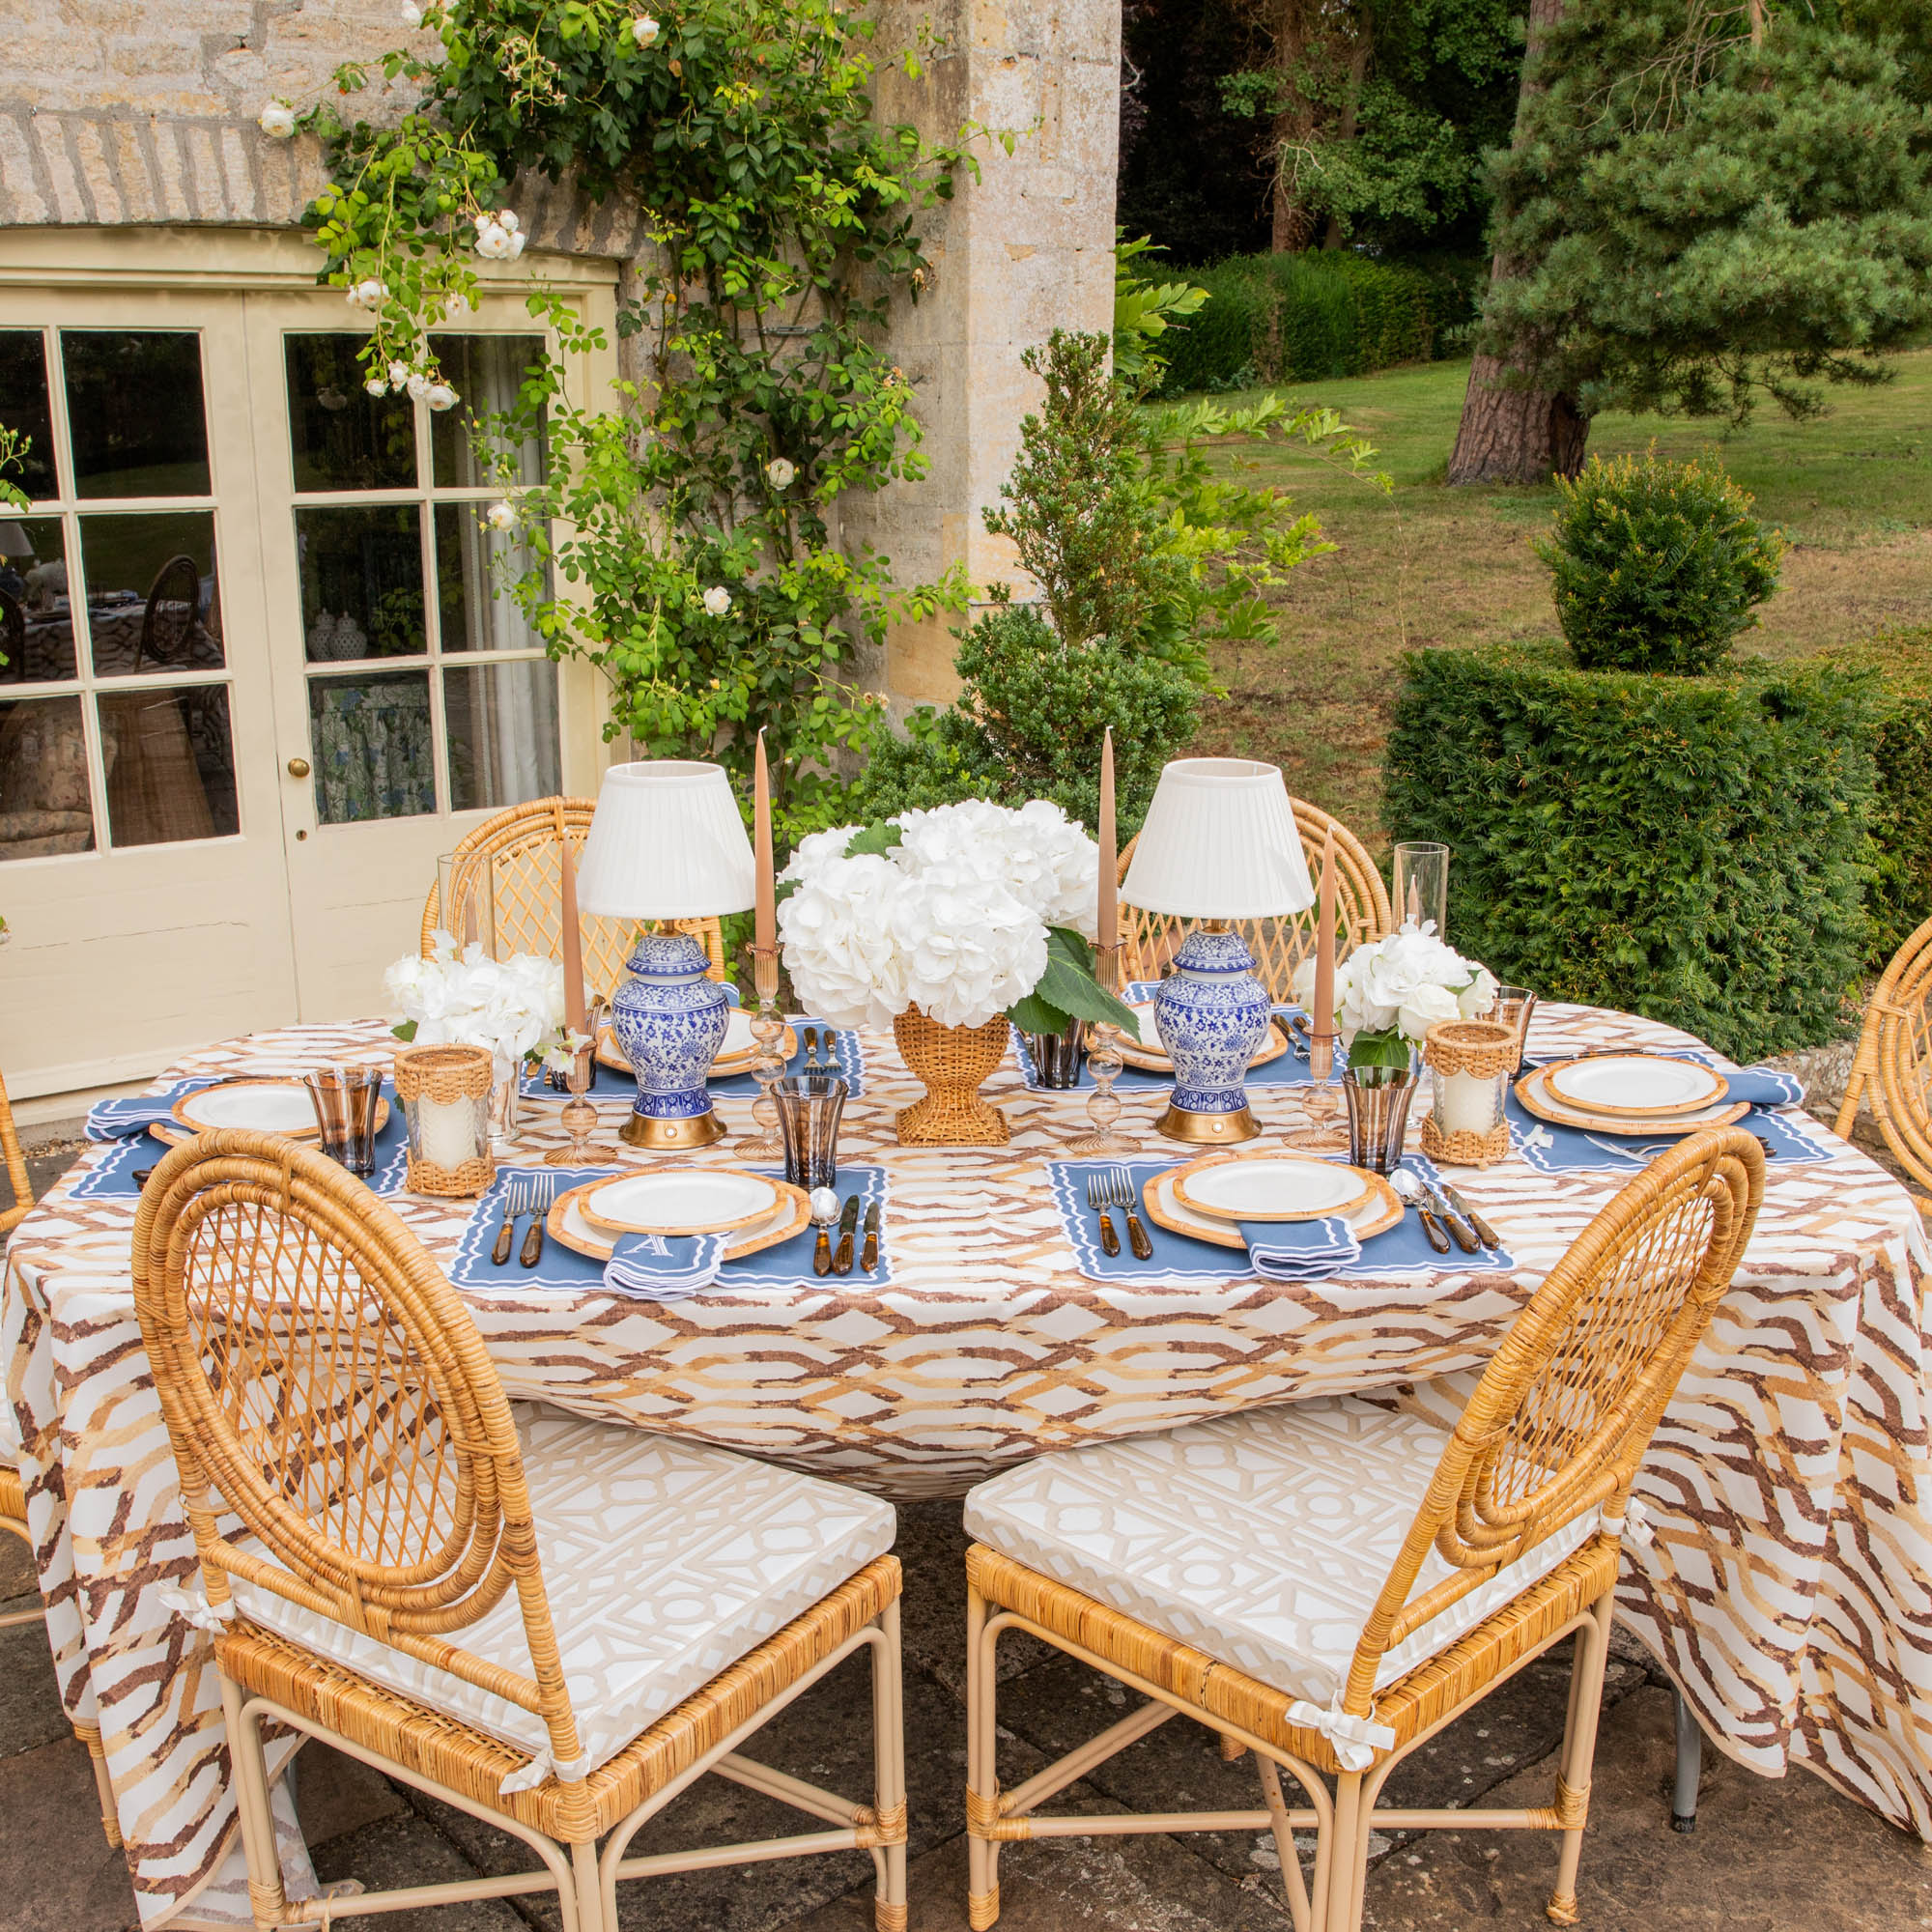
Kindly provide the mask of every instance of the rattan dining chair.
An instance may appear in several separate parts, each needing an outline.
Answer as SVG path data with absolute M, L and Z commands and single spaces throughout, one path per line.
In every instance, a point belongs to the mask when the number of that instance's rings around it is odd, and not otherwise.
M 1511 1326 L 1453 1429 L 1364 1398 L 1325 1398 L 1188 1426 L 1171 1434 L 1050 1454 L 983 1483 L 968 1496 L 969 1919 L 978 1932 L 998 1918 L 1000 1846 L 1027 1838 L 1139 1833 L 1272 1831 L 1296 1932 L 1357 1932 L 1372 1831 L 1544 1829 L 1564 1834 L 1549 1918 L 1577 1922 L 1577 1881 L 1623 1529 L 1643 1527 L 1630 1490 L 1660 1416 L 1747 1241 L 1763 1193 L 1764 1154 L 1751 1135 L 1731 1128 L 1695 1135 L 1644 1169 L 1580 1234 Z M 1577 1635 L 1568 1718 L 1553 1803 L 1520 1811 L 1378 1808 L 1379 1791 L 1396 1765 L 1492 1689 L 1573 1631 Z M 1042 1803 L 1177 1714 L 1190 1716 L 1258 1755 L 1264 1810 L 1038 1817 Z M 1150 1698 L 1100 1736 L 1003 1794 L 996 1781 L 996 1643 L 1007 1630 L 1027 1632 Z M 1312 1885 L 1304 1882 L 1293 1833 L 1317 1833 Z M 1285 1768 L 1309 1801 L 1291 1811 L 1280 1790 Z
M 1385 936 L 1393 927 L 1386 889 L 1365 846 L 1339 819 L 1299 798 L 1290 801 L 1311 874 L 1317 874 L 1331 828 L 1339 872 L 1337 905 L 1344 935 L 1339 956 L 1344 957 L 1356 946 Z M 1255 955 L 1257 974 L 1276 1001 L 1290 1001 L 1294 969 L 1315 948 L 1317 920 L 1313 908 L 1286 918 L 1233 923 Z M 1136 908 L 1122 900 L 1120 906 L 1122 939 L 1122 978 L 1129 980 L 1158 980 L 1197 922 Z M 1119 858 L 1119 879 L 1124 884 L 1135 846 L 1132 840 Z
M 33 1205 L 31 1182 L 5 1084 L 4 1075 L 0 1075 L 0 1171 L 4 1171 L 9 1192 L 8 1206 L 0 1207 L 0 1236 L 5 1236 L 26 1216 Z
M 594 799 L 552 797 L 509 808 L 467 833 L 454 848 L 456 858 L 490 864 L 498 950 L 560 957 L 560 877 L 556 855 L 565 839 L 579 861 L 594 813 Z M 623 980 L 636 923 L 586 915 L 582 919 L 583 966 L 594 995 L 609 999 Z M 421 955 L 430 958 L 439 927 L 461 937 L 465 923 L 461 905 L 443 913 L 439 884 L 432 884 L 426 899 L 420 934 Z M 686 932 L 697 939 L 707 954 L 709 978 L 724 978 L 722 927 L 717 918 L 664 921 L 665 929 Z
M 394 1212 L 323 1155 L 265 1133 L 207 1132 L 165 1155 L 142 1195 L 132 1241 L 135 1304 L 201 1563 L 258 1926 L 554 1890 L 565 1932 L 615 1932 L 618 1880 L 861 1848 L 873 1856 L 881 1932 L 906 1925 L 897 1564 L 889 1504 L 707 1445 L 510 1403 L 459 1296 Z M 275 1855 L 263 1721 L 326 1741 L 532 1847 L 541 1870 L 287 1906 Z M 846 1657 L 871 1651 L 875 1799 L 861 1804 L 739 1755 L 741 1743 Z M 831 1827 L 769 1840 L 626 1858 L 635 1832 L 708 1770 Z
M 1912 932 L 1888 965 L 1868 1002 L 1850 1077 L 1834 1127 L 1840 1138 L 1850 1138 L 1861 1098 L 1866 1102 L 1887 1147 L 1921 1189 L 1932 1190 L 1932 1111 L 1928 1111 L 1928 1089 L 1932 1083 L 1932 919 Z M 1932 1208 L 1932 1202 L 1919 1198 L 1920 1209 Z

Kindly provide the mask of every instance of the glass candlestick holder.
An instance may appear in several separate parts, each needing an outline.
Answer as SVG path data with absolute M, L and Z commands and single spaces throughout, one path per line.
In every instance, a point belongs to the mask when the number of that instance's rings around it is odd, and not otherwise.
M 750 1025 L 753 1042 L 753 1074 L 760 1092 L 753 1108 L 753 1133 L 738 1145 L 735 1152 L 744 1159 L 774 1160 L 783 1157 L 784 1148 L 780 1131 L 780 1114 L 772 1084 L 783 1075 L 786 1066 L 781 1044 L 785 1025 L 778 1005 L 779 956 L 777 947 L 752 947 L 756 1009 Z
M 1068 1151 L 1078 1156 L 1119 1156 L 1134 1151 L 1137 1144 L 1116 1128 L 1123 1104 L 1112 1088 L 1124 1064 L 1119 1046 L 1120 1029 L 1107 1022 L 1091 1022 L 1086 1029 L 1085 1062 L 1094 1083 L 1086 1108 L 1091 1130 L 1068 1143 Z M 1100 985 L 1118 998 L 1122 947 L 1117 945 L 1094 948 L 1095 977 Z
M 1309 1123 L 1306 1127 L 1289 1132 L 1285 1137 L 1288 1145 L 1313 1151 L 1338 1151 L 1350 1146 L 1345 1096 L 1333 1078 L 1337 1034 L 1310 1034 L 1309 1057 L 1310 1081 L 1295 1096 Z
M 613 1151 L 592 1145 L 591 1138 L 598 1126 L 598 1113 L 586 1095 L 595 1078 L 595 1052 L 603 1018 L 600 1002 L 587 1015 L 588 1043 L 578 1051 L 565 1077 L 570 1098 L 560 1112 L 560 1122 L 571 1137 L 569 1147 L 548 1152 L 544 1164 L 562 1167 L 596 1167 L 618 1164 L 621 1157 Z

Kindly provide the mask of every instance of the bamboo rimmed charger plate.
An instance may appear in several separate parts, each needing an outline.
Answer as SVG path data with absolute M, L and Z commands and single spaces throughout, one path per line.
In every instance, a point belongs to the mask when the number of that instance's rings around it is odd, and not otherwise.
M 1554 1103 L 1600 1116 L 1644 1118 L 1704 1112 L 1726 1103 L 1729 1086 L 1723 1074 L 1701 1063 L 1634 1052 L 1625 1055 L 1596 1055 L 1548 1064 L 1543 1067 L 1544 1089 Z
M 1175 1171 L 1173 1198 L 1191 1212 L 1227 1222 L 1294 1222 L 1352 1213 L 1374 1197 L 1373 1178 L 1369 1172 L 1313 1156 L 1277 1151 L 1242 1154 L 1228 1151 L 1203 1156 Z
M 811 1222 L 810 1200 L 804 1191 L 785 1182 L 773 1182 L 781 1199 L 770 1217 L 737 1232 L 725 1251 L 724 1261 L 733 1261 L 776 1246 L 803 1232 Z M 580 1202 L 584 1192 L 600 1183 L 592 1181 L 559 1195 L 548 1213 L 546 1232 L 562 1246 L 600 1263 L 610 1261 L 619 1236 L 598 1230 L 582 1218 Z
M 1516 1096 L 1524 1109 L 1539 1119 L 1551 1123 L 1589 1132 L 1654 1139 L 1665 1135 L 1686 1134 L 1705 1128 L 1729 1124 L 1743 1119 L 1750 1110 L 1747 1101 L 1727 1102 L 1695 1112 L 1633 1116 L 1598 1112 L 1561 1102 L 1548 1090 L 1544 1079 L 1548 1069 L 1538 1066 L 1522 1077 L 1515 1086 Z
M 750 1033 L 751 1016 L 742 1009 L 732 1008 L 728 1016 L 726 1033 L 709 1072 L 721 1076 L 751 1071 L 755 1056 L 755 1044 Z M 633 1071 L 608 1025 L 599 1031 L 595 1057 L 600 1065 L 626 1073 Z M 795 1029 L 787 1023 L 778 1045 L 784 1060 L 788 1062 L 797 1054 L 798 1040 Z
M 681 1236 L 736 1232 L 769 1219 L 780 1205 L 782 1183 L 770 1178 L 732 1168 L 675 1166 L 608 1176 L 585 1185 L 579 1196 L 582 1218 L 593 1229 L 610 1236 L 647 1234 Z
M 1123 1061 L 1141 1070 L 1170 1074 L 1173 1069 L 1171 1058 L 1160 1046 L 1154 1026 L 1152 1001 L 1129 1003 L 1141 1022 L 1143 1038 L 1140 1043 L 1122 1035 L 1118 1042 Z M 1270 1020 L 1266 1037 L 1250 1060 L 1250 1067 L 1260 1066 L 1278 1058 L 1288 1050 L 1288 1043 Z
M 1174 1182 L 1184 1168 L 1177 1166 L 1151 1177 L 1141 1191 L 1148 1218 L 1168 1231 L 1245 1253 L 1247 1244 L 1234 1222 L 1194 1211 L 1175 1196 Z M 1370 1185 L 1362 1204 L 1344 1214 L 1358 1240 L 1366 1240 L 1398 1225 L 1406 1209 L 1386 1179 L 1363 1170 L 1343 1169 L 1345 1173 L 1359 1174 Z M 1231 1159 L 1264 1158 L 1268 1155 L 1229 1153 Z
M 185 1095 L 172 1106 L 173 1122 L 152 1122 L 149 1134 L 169 1145 L 177 1145 L 202 1132 L 224 1128 L 240 1128 L 277 1134 L 296 1141 L 312 1142 L 320 1138 L 320 1128 L 308 1091 L 298 1078 L 265 1077 L 259 1079 L 230 1080 Z M 376 1128 L 379 1133 L 390 1116 L 387 1099 L 378 1100 Z

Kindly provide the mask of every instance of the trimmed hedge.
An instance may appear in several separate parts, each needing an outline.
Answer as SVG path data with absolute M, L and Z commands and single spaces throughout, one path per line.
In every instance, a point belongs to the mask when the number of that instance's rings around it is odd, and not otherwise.
M 1819 663 L 1759 664 L 1700 678 L 1579 670 L 1560 643 L 1408 653 L 1385 763 L 1385 821 L 1394 839 L 1439 839 L 1452 845 L 1450 937 L 1458 948 L 1545 996 L 1632 1010 L 1686 1028 L 1743 1062 L 1833 1037 L 1866 953 L 1862 896 L 1870 868 L 1875 681 L 1866 673 Z
M 1355 375 L 1444 355 L 1447 332 L 1473 320 L 1485 265 L 1452 256 L 1391 264 L 1341 249 L 1236 257 L 1188 274 L 1190 280 L 1209 291 L 1210 300 L 1162 341 L 1169 359 L 1163 394 Z
M 1919 629 L 1886 633 L 1829 654 L 1829 663 L 1875 674 L 1878 681 L 1875 746 L 1877 791 L 1871 828 L 1878 853 L 1865 905 L 1870 923 L 1867 964 L 1879 971 L 1915 928 L 1932 914 L 1932 625 Z

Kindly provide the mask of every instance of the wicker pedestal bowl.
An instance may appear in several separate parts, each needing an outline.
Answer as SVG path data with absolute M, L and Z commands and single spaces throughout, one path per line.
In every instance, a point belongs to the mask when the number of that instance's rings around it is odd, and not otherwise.
M 908 1067 L 928 1089 L 924 1097 L 896 1114 L 897 1142 L 905 1146 L 962 1145 L 1006 1145 L 1010 1137 L 1005 1114 L 979 1096 L 979 1088 L 1000 1065 L 1009 1037 L 1009 1021 L 1002 1014 L 976 1028 L 943 1026 L 914 1007 L 895 1017 L 895 1039 Z

